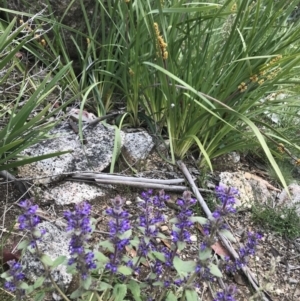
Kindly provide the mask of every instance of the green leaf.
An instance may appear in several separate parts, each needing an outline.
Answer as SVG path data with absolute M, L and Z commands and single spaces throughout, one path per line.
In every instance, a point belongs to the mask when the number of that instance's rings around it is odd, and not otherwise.
M 32 293 L 35 289 L 34 289 L 33 285 L 32 285 L 28 286 L 28 288 L 26 290 L 27 295 Z
M 211 257 L 211 253 L 212 253 L 210 248 L 206 248 L 206 249 L 199 251 L 199 259 L 202 261 L 204 261 Z
M 97 290 L 102 291 L 104 291 L 108 289 L 112 289 L 112 286 L 109 284 L 105 282 L 102 282 L 102 281 L 98 284 L 97 289 Z
M 50 267 L 54 266 L 53 265 L 53 261 L 50 256 L 46 255 L 48 254 L 43 254 L 40 258 L 41 261 L 46 265 Z
M 45 300 L 45 292 L 43 291 L 39 292 L 37 292 L 37 293 L 34 297 L 34 301 L 41 301 Z
M 27 164 L 50 158 L 57 156 L 62 156 L 60 155 L 66 154 L 72 152 L 71 150 L 68 151 L 56 152 L 44 155 L 34 157 L 18 161 L 0 166 L 0 170 L 6 170 L 12 168 L 13 168 Z
M 166 235 L 162 233 L 158 233 L 157 236 L 157 237 L 162 239 L 166 239 L 169 237 L 167 236 Z
M 162 8 L 161 11 L 163 13 L 169 14 L 170 13 L 177 13 L 182 14 L 189 13 L 202 12 L 213 9 L 220 8 L 221 6 L 220 4 L 208 3 L 192 3 L 195 4 L 199 4 L 204 5 L 206 6 L 202 6 L 196 7 L 198 6 L 188 7 L 182 7 L 166 8 Z M 156 14 L 160 13 L 160 10 L 156 9 L 151 11 L 150 10 L 149 14 Z M 186 4 L 189 5 L 190 3 Z
M 185 261 L 181 260 L 178 256 L 175 256 L 173 263 L 175 268 L 179 274 L 184 273 L 190 273 L 194 271 L 195 271 L 196 266 L 196 262 L 192 261 Z
M 178 218 L 176 217 L 173 218 L 168 221 L 173 224 L 178 223 Z
M 187 301 L 198 301 L 198 295 L 196 291 L 195 290 L 187 289 L 185 291 L 185 296 Z
M 62 264 L 66 261 L 67 257 L 63 255 L 62 255 L 58 257 L 53 261 L 53 263 L 52 267 L 54 268 Z
M 206 224 L 208 221 L 208 219 L 203 217 L 197 216 L 192 216 L 194 217 L 190 217 L 189 220 L 194 223 L 197 222 L 201 224 L 202 225 Z
M 30 242 L 27 240 L 23 240 L 20 244 L 19 242 L 17 249 L 18 247 L 18 250 L 22 250 L 27 248 L 28 247 Z
M 115 298 L 114 301 L 123 301 L 126 295 L 127 291 L 127 286 L 124 284 L 116 284 L 114 287 L 112 296 Z
M 100 246 L 107 249 L 112 253 L 114 252 L 115 248 L 114 246 L 110 241 L 106 240 L 107 241 L 102 241 L 99 243 L 99 247 Z
M 217 277 L 221 277 L 223 276 L 221 272 L 218 267 L 214 264 L 210 263 L 208 267 L 210 271 L 210 273 Z
M 39 288 L 44 283 L 45 279 L 45 277 L 41 276 L 39 277 L 38 277 L 36 281 L 35 281 L 33 285 L 34 289 Z
M 170 290 L 166 297 L 166 301 L 177 301 L 177 298 L 175 294 L 171 291 Z
M 98 262 L 103 264 L 107 264 L 105 263 L 109 262 L 109 258 L 103 254 L 104 253 L 98 251 L 94 251 L 95 257 L 95 258 L 97 261 Z
M 154 281 L 152 285 L 155 286 L 163 287 L 164 283 L 161 281 L 155 281 L 155 283 Z M 155 279 L 155 276 L 154 277 Z
M 77 289 L 73 292 L 72 293 L 70 296 L 71 299 L 75 299 L 80 297 L 83 293 L 82 289 L 80 288 Z
M 0 277 L 2 278 L 6 278 L 11 277 L 9 273 L 7 272 L 5 272 L 1 274 Z
M 130 240 L 130 242 L 131 246 L 138 247 L 140 243 L 140 241 L 136 236 L 134 239 Z
M 116 126 L 114 126 L 115 130 L 114 146 L 113 151 L 111 163 L 110 169 L 110 173 L 113 173 L 114 171 L 115 164 L 121 152 L 121 133 L 120 129 Z
M 164 262 L 166 261 L 165 256 L 163 253 L 155 251 L 151 252 L 151 254 L 156 258 L 163 262 Z
M 234 242 L 236 242 L 236 240 L 232 233 L 228 230 L 227 229 L 223 229 L 219 231 L 219 233 L 227 238 L 231 241 Z
M 132 230 L 130 229 L 126 231 L 120 235 L 119 234 L 119 238 L 123 240 L 124 239 L 129 239 L 132 235 Z
M 18 286 L 22 289 L 27 290 L 29 286 L 28 285 L 27 283 L 23 282 Z
M 85 290 L 89 290 L 90 287 L 92 282 L 92 278 L 89 274 L 85 280 L 84 278 L 84 282 L 83 280 L 82 284 Z
M 130 280 L 127 286 L 127 287 L 131 292 L 135 301 L 142 301 L 141 296 L 141 290 L 140 286 L 136 281 L 132 280 Z
M 126 276 L 131 275 L 132 273 L 132 269 L 126 266 L 119 266 L 117 270 L 118 272 Z
M 186 246 L 187 245 L 186 242 L 184 242 L 178 241 L 177 244 L 178 250 L 179 252 L 183 250 Z

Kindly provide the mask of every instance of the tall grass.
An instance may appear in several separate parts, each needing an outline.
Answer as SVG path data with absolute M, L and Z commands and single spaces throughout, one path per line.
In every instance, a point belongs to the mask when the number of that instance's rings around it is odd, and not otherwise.
M 20 157 L 20 153 L 25 149 L 38 142 L 46 139 L 50 137 L 49 132 L 57 123 L 60 118 L 54 119 L 52 118 L 71 101 L 65 103 L 58 108 L 55 108 L 53 103 L 46 100 L 54 91 L 58 87 L 58 83 L 69 70 L 69 65 L 64 66 L 58 70 L 56 74 L 52 75 L 50 70 L 46 69 L 42 79 L 37 76 L 33 75 L 32 70 L 25 69 L 22 59 L 25 55 L 20 50 L 35 39 L 36 30 L 29 30 L 29 24 L 36 18 L 34 17 L 20 25 L 16 25 L 16 19 L 7 25 L 1 21 L 0 26 L 1 35 L 0 40 L 0 71 L 2 75 L 0 78 L 0 88 L 1 92 L 0 105 L 0 115 L 1 119 L 0 136 L 0 170 L 8 170 L 21 165 L 63 154 L 64 152 L 58 152 L 36 157 Z M 55 61 L 54 64 L 51 69 L 55 69 Z
M 73 39 L 78 52 L 82 70 L 80 79 L 74 75 L 67 80 L 68 84 L 74 87 L 74 93 L 83 100 L 81 107 L 91 105 L 99 115 L 103 115 L 115 106 L 126 106 L 128 113 L 124 125 L 145 126 L 160 140 L 169 139 L 170 155 L 170 162 L 175 163 L 176 159 L 185 157 L 190 152 L 198 159 L 200 167 L 208 166 L 212 168 L 211 159 L 231 151 L 243 151 L 260 147 L 279 176 L 280 171 L 273 157 L 276 148 L 270 150 L 265 140 L 266 136 L 270 135 L 279 141 L 284 141 L 299 150 L 293 139 L 286 137 L 281 131 L 273 131 L 273 124 L 266 118 L 265 111 L 270 109 L 270 103 L 259 101 L 273 91 L 286 91 L 290 96 L 298 83 L 299 53 L 298 49 L 300 34 L 298 21 L 291 22 L 289 18 L 298 1 L 276 1 L 266 0 L 250 1 L 246 0 L 197 2 L 148 0 L 144 1 L 96 1 L 94 17 L 90 20 L 84 6 L 84 1 L 80 0 L 84 19 L 88 28 L 87 32 L 77 32 L 77 36 L 84 37 L 86 41 L 83 45 L 77 41 L 75 33 Z M 32 48 L 27 49 L 44 61 L 60 49 L 65 61 L 69 61 L 60 29 L 67 28 L 52 17 L 49 21 L 55 27 L 56 39 L 47 41 L 48 47 L 37 51 Z M 296 101 L 288 102 L 285 106 L 299 106 Z M 99 15 L 102 22 L 97 23 Z M 85 96 L 83 90 L 90 92 Z M 284 183 L 282 175 L 280 179 Z

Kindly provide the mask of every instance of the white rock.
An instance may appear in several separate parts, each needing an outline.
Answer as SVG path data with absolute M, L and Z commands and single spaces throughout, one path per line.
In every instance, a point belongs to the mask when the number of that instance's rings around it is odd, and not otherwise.
M 160 230 L 163 232 L 168 231 L 169 227 L 168 229 L 168 226 L 164 225 L 160 227 Z
M 195 235 L 191 235 L 190 238 L 192 242 L 197 242 L 197 236 Z
M 272 186 L 263 179 L 257 176 L 253 175 L 249 173 L 241 172 L 222 172 L 220 175 L 220 183 L 221 183 L 229 187 L 237 188 L 240 194 L 236 201 L 238 206 L 242 204 L 248 207 L 251 206 L 254 201 L 258 201 L 264 203 L 273 198 L 275 194 L 274 191 L 269 191 L 267 185 Z
M 70 258 L 69 251 L 69 246 L 70 236 L 64 231 L 60 230 L 52 224 L 48 222 L 43 222 L 38 225 L 38 229 L 45 229 L 47 232 L 42 236 L 41 240 L 37 242 L 38 246 L 40 252 L 49 256 L 53 260 L 62 255 L 67 256 L 65 257 Z M 27 278 L 34 281 L 40 276 L 44 275 L 44 270 L 42 265 L 35 253 L 32 253 L 26 250 L 21 263 L 24 269 L 24 272 Z M 66 289 L 72 280 L 72 276 L 66 272 L 66 265 L 59 265 L 58 267 L 54 268 L 51 272 L 53 279 L 58 286 L 62 288 Z M 46 283 L 50 283 L 50 280 L 46 280 Z
M 146 131 L 142 131 L 140 132 L 130 133 L 126 133 L 124 146 L 123 147 L 122 152 L 126 159 L 127 160 L 132 164 L 140 160 L 144 159 L 148 156 L 154 145 L 154 143 L 152 138 Z
M 44 184 L 59 180 L 62 173 L 92 170 L 96 172 L 99 172 L 106 168 L 110 163 L 113 155 L 115 131 L 113 127 L 104 125 L 100 123 L 93 127 L 87 128 L 84 132 L 84 137 L 88 142 L 83 146 L 78 138 L 79 137 L 70 127 L 68 124 L 62 124 L 58 126 L 49 133 L 52 135 L 56 135 L 57 137 L 53 139 L 43 141 L 23 151 L 23 154 L 31 157 L 69 150 L 73 152 L 66 154 L 30 164 L 20 167 L 18 173 L 19 177 L 31 177 L 35 178 L 41 177 L 33 181 L 36 183 L 44 183 Z M 123 132 L 121 132 L 121 145 L 123 145 L 125 136 Z
M 242 204 L 248 204 L 253 202 L 254 201 L 253 192 L 252 188 L 248 181 L 245 179 L 244 174 L 243 172 L 232 172 L 234 173 L 226 172 L 222 172 L 220 175 L 220 183 L 221 183 L 229 187 L 233 187 L 239 190 L 239 196 L 236 203 L 238 206 Z
M 44 200 L 53 200 L 57 205 L 76 204 L 81 202 L 85 200 L 89 201 L 101 196 L 105 195 L 101 188 L 93 185 L 89 185 L 85 183 L 67 181 L 69 182 L 58 183 L 58 184 L 45 189 L 39 192 L 40 198 Z

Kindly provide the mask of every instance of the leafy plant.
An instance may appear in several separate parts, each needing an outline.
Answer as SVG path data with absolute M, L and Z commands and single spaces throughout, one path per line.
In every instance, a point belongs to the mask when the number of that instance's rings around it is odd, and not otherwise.
M 58 152 L 36 157 L 26 158 L 20 156 L 22 151 L 42 140 L 50 138 L 49 131 L 59 122 L 59 118 L 53 118 L 64 108 L 74 100 L 74 98 L 67 101 L 62 104 L 57 106 L 57 102 L 52 103 L 48 98 L 58 88 L 58 84 L 68 72 L 70 68 L 70 63 L 64 66 L 55 72 L 55 62 L 59 62 L 58 58 L 49 67 L 45 69 L 46 73 L 42 80 L 37 77 L 31 75 L 32 70 L 26 71 L 22 61 L 23 54 L 19 51 L 35 39 L 35 31 L 28 29 L 30 24 L 34 19 L 29 20 L 16 27 L 16 21 L 15 19 L 7 26 L 1 21 L 0 54 L 2 58 L 0 65 L 0 71 L 6 75 L 0 78 L 0 86 L 3 92 L 1 98 L 0 116 L 2 116 L 4 123 L 0 129 L 0 170 L 6 170 L 29 163 L 66 153 L 67 152 Z M 22 76 L 19 75 L 19 71 L 23 71 Z M 19 37 L 22 32 L 23 36 Z
M 258 204 L 260 203 L 256 203 L 252 208 L 252 214 L 254 221 L 260 224 L 267 227 L 273 231 L 283 236 L 292 239 L 300 236 L 300 218 L 296 212 L 296 208 L 278 207 L 271 207 L 271 204 L 264 205 Z
M 291 91 L 295 85 L 299 83 L 297 76 L 299 61 L 299 22 L 290 22 L 289 17 L 297 1 L 288 2 L 267 0 L 252 2 L 246 0 L 203 3 L 187 3 L 183 1 L 147 1 L 107 1 L 106 5 L 99 1 L 101 17 L 111 20 L 109 34 L 104 35 L 106 29 L 102 26 L 102 42 L 100 47 L 96 40 L 94 32 L 89 30 L 88 56 L 85 60 L 84 79 L 90 78 L 88 73 L 93 75 L 92 83 L 101 82 L 97 88 L 106 86 L 107 91 L 122 91 L 130 118 L 129 122 L 134 125 L 146 124 L 156 137 L 169 139 L 171 162 L 184 157 L 190 152 L 199 157 L 199 165 L 212 167 L 210 159 L 232 151 L 251 149 L 260 146 L 284 185 L 284 180 L 265 140 L 265 136 L 271 135 L 279 140 L 285 140 L 299 150 L 291 137 L 287 140 L 283 133 L 273 130 L 272 123 L 266 119 L 265 111 L 270 109 L 270 104 L 259 101 L 273 91 Z M 97 46 L 100 50 L 101 59 L 96 60 Z M 294 106 L 296 102 L 287 102 L 287 106 Z
M 288 161 L 290 159 L 283 159 L 282 161 L 278 160 L 277 159 L 277 163 L 284 178 L 285 178 L 287 185 L 288 185 L 294 182 L 295 180 L 293 173 L 294 169 L 296 168 L 292 163 Z M 278 178 L 277 174 L 275 173 L 273 168 L 269 166 L 267 169 L 268 176 L 273 180 L 279 183 L 280 183 L 280 180 Z
M 281 131 L 274 130 L 272 122 L 266 118 L 265 111 L 270 109 L 270 103 L 260 101 L 270 93 L 278 90 L 291 92 L 299 82 L 297 75 L 299 63 L 299 22 L 291 22 L 290 16 L 297 2 L 263 0 L 252 2 L 247 0 L 231 1 L 212 1 L 208 3 L 151 0 L 143 1 L 96 1 L 94 17 L 90 21 L 82 0 L 80 1 L 84 17 L 88 30 L 84 33 L 70 29 L 75 35 L 86 38 L 83 45 L 74 37 L 74 44 L 78 51 L 82 66 L 81 81 L 76 81 L 73 75 L 68 82 L 74 85 L 77 97 L 81 97 L 81 108 L 85 107 L 90 92 L 98 114 L 102 115 L 113 106 L 126 105 L 128 114 L 124 126 L 130 123 L 135 126 L 145 124 L 159 140 L 169 139 L 170 159 L 172 163 L 190 153 L 199 158 L 200 167 L 207 166 L 212 169 L 211 159 L 231 151 L 261 148 L 284 186 L 285 181 L 273 157 L 276 151 L 270 149 L 265 140 L 269 135 L 279 141 L 284 141 L 298 150 L 299 149 L 292 137 L 288 137 Z M 29 50 L 47 65 L 52 56 L 56 57 L 58 48 L 67 62 L 69 61 L 61 34 L 61 29 L 69 29 L 60 22 L 52 17 L 48 21 L 53 24 L 56 40 L 55 45 L 45 36 L 48 47 L 41 54 L 28 46 Z M 299 106 L 294 102 L 287 102 L 287 106 Z M 118 105 L 114 100 L 117 95 L 121 95 Z M 97 24 L 99 15 L 103 23 Z M 47 19 L 40 16 L 39 20 L 43 21 Z M 83 97 L 83 91 L 90 91 Z
M 28 231 L 28 240 L 23 241 L 19 247 L 24 250 L 28 249 L 38 257 L 46 273 L 37 278 L 33 284 L 25 282 L 25 272 L 21 264 L 15 261 L 8 262 L 11 269 L 0 276 L 6 279 L 4 287 L 15 294 L 19 299 L 28 295 L 34 296 L 36 300 L 43 300 L 46 296 L 43 286 L 49 277 L 53 288 L 67 301 L 73 299 L 79 300 L 86 299 L 117 300 L 121 301 L 132 297 L 135 301 L 148 300 L 181 300 L 193 301 L 200 300 L 195 288 L 199 283 L 212 282 L 215 277 L 223 277 L 220 269 L 221 265 L 214 261 L 210 247 L 215 243 L 216 235 L 221 234 L 234 241 L 232 234 L 227 230 L 224 219 L 235 212 L 234 204 L 237 190 L 232 188 L 216 187 L 216 193 L 219 199 L 219 204 L 209 219 L 193 215 L 192 207 L 196 202 L 189 191 L 185 191 L 182 197 L 175 202 L 181 209 L 170 222 L 172 226 L 171 234 L 167 236 L 159 232 L 159 224 L 166 221 L 163 210 L 169 198 L 162 190 L 155 196 L 151 190 L 142 193 L 138 203 L 139 217 L 138 221 L 133 222 L 128 212 L 123 209 L 124 201 L 119 195 L 112 200 L 112 207 L 107 209 L 105 213 L 109 218 L 108 226 L 109 230 L 107 238 L 91 249 L 89 242 L 94 228 L 93 221 L 90 217 L 91 205 L 86 202 L 77 204 L 74 211 L 65 211 L 64 218 L 68 221 L 66 230 L 72 232 L 69 248 L 70 255 L 67 261 L 67 271 L 73 275 L 80 275 L 78 286 L 69 296 L 55 283 L 51 275 L 53 270 L 58 266 L 65 263 L 67 258 L 63 255 L 53 260 L 49 255 L 43 254 L 39 248 L 39 241 L 43 239 L 45 232 L 39 225 L 40 219 L 36 214 L 38 207 L 29 200 L 25 200 L 19 203 L 23 210 L 18 219 L 20 231 Z M 249 255 L 253 255 L 261 235 L 253 233 L 248 233 L 248 238 L 244 245 L 239 252 L 239 257 L 235 260 L 224 258 L 223 266 L 225 270 L 233 272 L 247 264 Z M 195 223 L 199 223 L 203 226 L 205 237 L 203 241 L 199 246 L 199 253 L 184 260 L 179 255 L 191 241 L 191 228 Z M 221 291 L 215 293 L 215 300 L 235 300 L 236 287 L 228 285 Z M 158 237 L 167 242 L 168 247 L 153 244 L 153 240 Z M 128 247 L 135 255 L 130 257 L 127 253 Z M 41 290 L 35 294 L 37 289 Z

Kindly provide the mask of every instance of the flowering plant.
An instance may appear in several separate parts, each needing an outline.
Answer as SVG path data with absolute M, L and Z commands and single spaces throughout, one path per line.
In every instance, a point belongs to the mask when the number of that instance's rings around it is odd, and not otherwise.
M 211 248 L 220 232 L 230 239 L 234 239 L 228 230 L 223 218 L 235 213 L 235 198 L 238 193 L 237 189 L 218 186 L 215 191 L 220 203 L 210 217 L 206 218 L 194 216 L 192 207 L 196 204 L 196 200 L 189 191 L 185 191 L 181 198 L 177 199 L 178 212 L 169 221 L 171 228 L 168 236 L 159 232 L 160 225 L 167 222 L 165 212 L 167 203 L 171 199 L 162 190 L 155 196 L 151 190 L 142 193 L 137 204 L 137 219 L 124 209 L 125 203 L 123 197 L 117 196 L 112 200 L 112 207 L 104 211 L 109 219 L 108 223 L 109 231 L 107 238 L 91 249 L 89 244 L 94 228 L 93 221 L 90 217 L 91 205 L 85 202 L 75 205 L 75 211 L 64 211 L 64 218 L 68 221 L 66 230 L 72 232 L 69 247 L 70 258 L 67 262 L 69 272 L 80 276 L 77 289 L 69 296 L 55 285 L 54 286 L 66 301 L 85 297 L 91 300 L 96 297 L 100 300 L 108 300 L 112 299 L 121 300 L 130 296 L 136 301 L 145 300 L 199 300 L 197 289 L 205 282 L 216 282 L 216 278 L 222 277 L 222 271 L 228 273 L 234 273 L 248 262 L 250 256 L 254 254 L 257 240 L 261 238 L 261 234 L 248 233 L 248 239 L 244 247 L 239 249 L 239 258 L 234 261 L 225 257 L 222 264 L 215 262 Z M 62 259 L 55 260 L 56 264 L 48 260 L 46 255 L 38 253 L 38 240 L 42 239 L 43 231 L 37 231 L 37 226 L 40 221 L 36 214 L 37 206 L 32 204 L 30 200 L 25 200 L 20 204 L 24 212 L 18 219 L 20 230 L 28 230 L 30 240 L 24 247 L 35 248 L 42 261 L 44 265 L 48 266 L 48 271 L 34 288 L 42 285 L 44 278 L 50 275 L 49 270 L 62 263 Z M 6 279 L 5 288 L 16 293 L 20 301 L 26 294 L 32 293 L 33 289 L 24 282 L 26 273 L 22 269 L 21 263 L 15 262 L 10 262 L 10 270 L 2 275 Z M 197 249 L 188 259 L 183 259 L 182 251 L 193 244 L 192 233 L 195 223 L 200 223 L 204 230 L 205 237 Z M 235 301 L 234 296 L 237 291 L 234 286 L 228 285 L 214 295 L 214 301 Z M 164 245 L 156 243 L 163 240 Z

